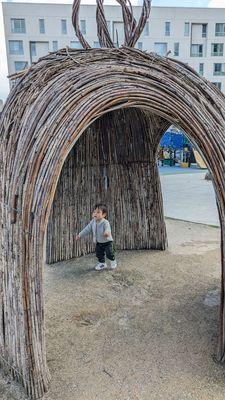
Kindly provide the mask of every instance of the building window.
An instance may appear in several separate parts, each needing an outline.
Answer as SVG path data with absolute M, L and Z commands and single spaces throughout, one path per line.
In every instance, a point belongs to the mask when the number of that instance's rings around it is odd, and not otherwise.
M 86 33 L 86 21 L 85 20 L 81 20 L 80 23 L 81 34 L 82 33 L 84 36 Z
M 174 43 L 174 56 L 179 56 L 179 42 L 175 42 L 177 43 Z
M 214 63 L 214 67 L 213 74 L 214 76 L 225 75 L 225 63 Z
M 81 43 L 77 40 L 71 40 L 70 45 L 71 49 L 83 49 L 83 47 Z
M 30 50 L 31 56 L 36 56 L 37 54 L 36 46 L 36 42 L 30 42 Z
M 44 19 L 39 19 L 39 32 L 40 34 L 44 34 L 45 32 L 45 23 Z
M 143 32 L 144 37 L 145 36 L 149 36 L 149 22 L 146 22 Z
M 58 41 L 52 41 L 52 45 L 53 51 L 57 51 L 58 49 Z
M 170 22 L 165 22 L 165 36 L 170 36 Z
M 189 36 L 190 29 L 190 25 L 189 22 L 185 22 L 184 29 L 184 36 Z
M 11 18 L 11 32 L 14 33 L 26 33 L 25 20 L 26 19 L 21 19 Z
M 70 47 L 73 49 L 82 49 L 83 48 L 80 42 L 78 41 L 70 41 Z
M 110 21 L 106 21 L 107 25 L 107 28 L 110 35 L 111 33 L 111 22 Z
M 222 88 L 222 83 L 220 82 L 213 82 L 211 83 L 217 87 L 217 88 L 221 90 Z
M 142 42 L 138 42 L 137 44 L 137 48 L 140 50 L 142 50 Z
M 10 40 L 9 43 L 9 53 L 12 54 L 19 55 L 23 55 L 24 51 L 23 53 L 23 41 L 14 40 Z
M 94 44 L 94 48 L 100 48 L 100 44 L 99 41 L 94 41 L 93 46 Z
M 199 75 L 203 76 L 204 74 L 204 63 L 199 63 Z
M 27 69 L 28 63 L 29 62 L 23 61 L 15 61 L 14 66 L 15 64 L 15 72 L 18 72 L 25 69 L 26 67 Z
M 203 45 L 201 44 L 192 44 L 191 47 L 191 57 L 203 57 Z
M 212 43 L 211 48 L 211 56 L 223 56 L 223 48 L 224 44 L 222 43 Z
M 165 56 L 167 52 L 167 43 L 154 43 L 154 49 L 155 53 L 156 53 L 161 56 Z
M 216 23 L 215 28 L 215 36 L 225 36 L 225 23 Z
M 63 34 L 67 34 L 67 21 L 64 19 L 62 19 L 61 22 L 61 33 Z
M 202 24 L 202 37 L 206 38 L 207 36 L 207 24 Z

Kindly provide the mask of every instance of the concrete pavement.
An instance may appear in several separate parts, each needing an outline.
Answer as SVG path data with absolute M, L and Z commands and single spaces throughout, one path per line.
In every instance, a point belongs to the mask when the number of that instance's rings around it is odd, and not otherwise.
M 206 181 L 204 178 L 207 171 L 188 169 L 184 169 L 177 167 L 160 167 L 160 173 L 163 195 L 165 216 L 168 217 L 187 221 L 211 225 L 219 226 L 219 221 L 214 189 L 211 181 Z

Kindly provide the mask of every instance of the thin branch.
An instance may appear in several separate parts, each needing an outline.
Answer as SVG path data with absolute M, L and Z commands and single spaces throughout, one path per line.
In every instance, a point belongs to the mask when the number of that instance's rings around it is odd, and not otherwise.
M 96 0 L 97 5 L 96 14 L 97 27 L 97 31 L 99 42 L 101 47 L 108 47 L 110 48 L 115 47 L 113 42 L 110 36 L 110 33 L 109 33 L 103 5 L 103 0 Z
M 79 16 L 80 0 L 74 0 L 72 10 L 72 22 L 76 35 L 78 39 L 82 45 L 84 49 L 86 49 L 91 48 L 91 47 L 82 34 L 79 25 Z

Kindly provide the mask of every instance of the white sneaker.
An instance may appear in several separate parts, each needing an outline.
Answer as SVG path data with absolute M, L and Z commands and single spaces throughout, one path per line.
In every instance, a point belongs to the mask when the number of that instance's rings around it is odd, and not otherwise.
M 115 259 L 114 261 L 110 261 L 110 269 L 115 269 L 117 266 L 117 262 Z
M 107 264 L 105 263 L 100 263 L 100 262 L 95 266 L 95 270 L 99 271 L 107 268 Z

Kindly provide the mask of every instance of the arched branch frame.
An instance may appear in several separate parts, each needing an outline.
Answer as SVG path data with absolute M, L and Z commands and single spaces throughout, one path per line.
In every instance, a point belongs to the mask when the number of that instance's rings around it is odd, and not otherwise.
M 108 112 L 123 108 L 138 108 L 181 127 L 198 146 L 202 152 L 213 176 L 221 227 L 221 306 L 218 360 L 225 361 L 225 306 L 224 301 L 225 239 L 225 97 L 220 91 L 190 68 L 183 64 L 171 59 L 162 58 L 154 54 L 148 54 L 129 48 L 121 49 L 89 49 L 85 52 L 62 50 L 44 57 L 21 77 L 9 97 L 1 115 L 0 130 L 1 216 L 1 267 L 0 306 L 2 318 L 0 320 L 0 360 L 2 367 L 14 377 L 21 381 L 29 395 L 33 398 L 41 397 L 47 390 L 49 385 L 49 374 L 46 361 L 45 338 L 45 320 L 43 292 L 43 256 L 44 236 L 59 177 L 65 160 L 78 139 L 92 123 Z

